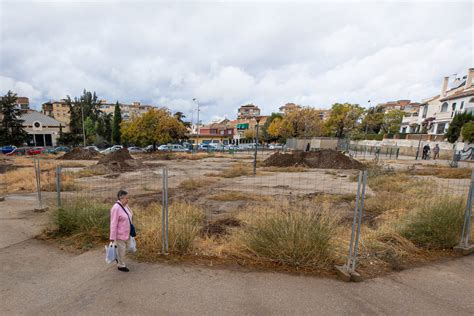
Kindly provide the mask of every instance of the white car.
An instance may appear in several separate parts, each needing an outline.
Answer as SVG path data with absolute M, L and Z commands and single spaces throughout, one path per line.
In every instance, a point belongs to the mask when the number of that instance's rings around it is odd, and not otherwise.
M 162 145 L 158 147 L 158 150 L 161 151 L 181 152 L 187 152 L 190 150 L 178 144 L 169 144 L 167 145 Z
M 284 145 L 280 144 L 271 144 L 270 146 L 269 144 L 269 149 L 283 149 L 284 147 Z
M 119 150 L 123 148 L 123 146 L 121 145 L 115 145 L 113 146 L 108 148 L 104 150 L 100 151 L 100 153 L 104 154 L 108 154 Z

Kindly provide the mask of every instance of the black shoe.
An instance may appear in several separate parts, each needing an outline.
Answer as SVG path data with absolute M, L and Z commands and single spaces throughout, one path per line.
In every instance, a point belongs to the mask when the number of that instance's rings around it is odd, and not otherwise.
M 129 272 L 130 270 L 126 267 L 118 267 L 118 270 L 124 272 Z

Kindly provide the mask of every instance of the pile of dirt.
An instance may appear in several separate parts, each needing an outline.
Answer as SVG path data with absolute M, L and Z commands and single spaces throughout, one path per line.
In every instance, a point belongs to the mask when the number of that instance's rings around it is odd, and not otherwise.
M 305 152 L 299 151 L 287 154 L 278 152 L 267 158 L 264 162 L 264 166 L 281 167 L 306 167 L 311 168 L 334 169 L 363 169 L 365 165 L 335 150 L 329 149 L 322 149 L 322 150 L 311 152 Z
M 96 165 L 95 165 L 90 168 L 97 170 L 102 170 L 107 173 L 112 172 L 116 172 L 133 171 L 138 169 L 143 168 L 142 162 L 133 158 L 130 154 L 127 149 L 124 148 L 104 156 L 100 158 Z
M 98 151 L 86 149 L 78 147 L 71 150 L 72 151 L 66 153 L 62 156 L 56 159 L 65 160 L 96 160 L 98 159 L 102 156 Z
M 239 227 L 242 225 L 241 221 L 235 218 L 231 217 L 232 218 L 226 218 L 217 220 L 209 223 L 202 228 L 200 232 L 201 236 L 205 237 L 218 236 L 216 237 L 222 236 L 227 234 L 227 231 L 229 227 Z

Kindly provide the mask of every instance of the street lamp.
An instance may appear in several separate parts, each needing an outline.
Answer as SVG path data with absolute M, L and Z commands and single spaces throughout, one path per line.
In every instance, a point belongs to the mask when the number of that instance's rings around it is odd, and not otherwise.
M 197 126 L 196 135 L 197 133 L 196 141 L 196 145 L 200 144 L 199 143 L 199 122 L 200 124 L 199 117 L 200 110 L 199 107 L 199 103 L 197 99 L 195 98 L 191 99 L 197 104 Z
M 257 158 L 257 154 L 258 146 L 257 148 L 259 136 L 259 125 L 260 119 L 261 118 L 257 117 L 255 118 L 257 123 L 256 128 L 256 136 L 255 145 L 254 156 L 253 169 L 254 177 L 256 174 L 256 170 Z

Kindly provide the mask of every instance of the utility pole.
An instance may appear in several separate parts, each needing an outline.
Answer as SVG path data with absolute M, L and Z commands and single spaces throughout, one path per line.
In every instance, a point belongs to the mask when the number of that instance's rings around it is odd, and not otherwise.
M 253 168 L 253 172 L 254 176 L 256 175 L 256 171 L 257 157 L 258 144 L 259 134 L 259 124 L 260 118 L 256 117 L 256 123 L 257 121 L 256 130 L 256 135 L 255 146 L 254 157 Z

